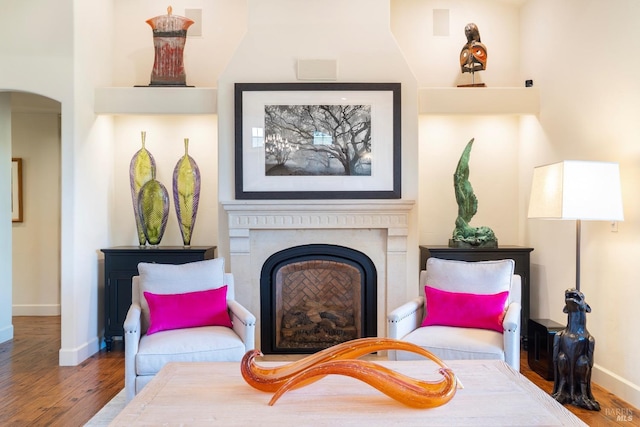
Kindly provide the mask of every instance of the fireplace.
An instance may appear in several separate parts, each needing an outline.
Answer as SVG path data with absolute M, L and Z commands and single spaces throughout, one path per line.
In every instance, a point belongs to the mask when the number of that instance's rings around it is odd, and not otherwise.
M 262 322 L 261 285 L 261 275 L 268 259 L 286 249 L 315 244 L 334 246 L 346 246 L 365 255 L 375 267 L 375 311 L 368 313 L 376 317 L 377 337 L 386 336 L 386 313 L 407 301 L 408 289 L 414 290 L 417 282 L 417 233 L 410 234 L 410 214 L 415 202 L 408 200 L 317 200 L 273 201 L 264 200 L 244 201 L 233 200 L 221 203 L 228 215 L 226 219 L 229 233 L 229 251 L 227 268 L 235 276 L 235 298 L 256 315 L 256 347 L 264 352 L 265 346 L 261 341 Z M 414 248 L 415 264 L 408 254 L 408 246 Z
M 261 342 L 263 354 L 292 353 L 311 353 L 356 338 L 376 336 L 377 330 L 377 276 L 375 266 L 369 257 L 361 252 L 347 247 L 323 244 L 308 244 L 285 249 L 274 254 L 266 260 L 260 274 L 261 326 Z

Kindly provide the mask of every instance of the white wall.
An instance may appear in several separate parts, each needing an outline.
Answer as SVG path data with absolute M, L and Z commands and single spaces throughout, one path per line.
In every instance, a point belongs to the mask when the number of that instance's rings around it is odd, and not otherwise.
M 11 282 L 12 272 L 11 251 L 12 241 L 10 193 L 11 189 L 11 167 L 0 167 L 0 194 L 4 195 L 0 200 L 0 342 L 8 341 L 13 338 L 13 329 L 11 315 L 12 287 Z M 11 94 L 7 92 L 0 92 L 0 165 L 11 165 Z
M 12 251 L 13 265 L 13 315 L 60 315 L 60 157 L 59 114 L 55 112 L 15 112 L 15 104 L 12 116 L 12 157 L 22 158 L 23 191 L 23 222 L 12 223 L 13 241 Z
M 568 159 L 613 161 L 620 163 L 625 221 L 619 224 L 619 232 L 612 233 L 608 222 L 582 222 L 581 287 L 592 309 L 587 322 L 588 329 L 596 337 L 595 360 L 593 380 L 636 406 L 640 407 L 640 343 L 637 339 L 637 326 L 640 322 L 640 289 L 637 285 L 635 264 L 640 248 L 640 203 L 637 196 L 640 192 L 640 148 L 637 125 L 640 114 L 640 84 L 636 71 L 640 66 L 640 58 L 634 54 L 640 3 L 634 0 L 596 1 L 567 0 L 560 2 L 549 0 L 533 0 L 526 3 L 521 12 L 522 68 L 540 90 L 541 108 L 538 127 L 529 123 L 531 133 L 521 149 L 528 154 L 520 157 L 521 193 L 526 205 L 533 166 Z M 532 254 L 534 297 L 532 301 L 532 316 L 546 317 L 566 324 L 566 316 L 561 312 L 564 305 L 564 290 L 575 285 L 575 223 L 568 221 L 527 220 L 525 228 L 528 243 L 536 249 Z M 544 22 L 544 31 L 538 30 Z
M 76 365 L 99 350 L 101 320 L 98 316 L 102 293 L 99 287 L 99 248 L 108 243 L 109 230 L 110 196 L 109 190 L 112 185 L 113 155 L 113 127 L 110 119 L 94 116 L 93 99 L 95 87 L 104 86 L 111 81 L 112 40 L 109 30 L 113 19 L 113 6 L 111 0 L 101 0 L 88 3 L 80 0 L 74 0 L 72 13 L 73 49 L 73 68 L 71 72 L 73 103 L 62 103 L 61 212 L 61 294 L 62 314 L 61 318 L 62 344 L 59 355 L 61 365 Z
M 418 81 L 420 87 L 450 87 L 471 82 L 469 72 L 464 75 L 460 72 L 459 55 L 462 48 L 467 41 L 463 28 L 469 23 L 475 23 L 478 27 L 482 42 L 487 48 L 487 66 L 485 70 L 476 73 L 476 82 L 482 82 L 491 87 L 504 87 L 523 86 L 519 71 L 519 10 L 517 1 L 495 0 L 391 0 L 391 27 Z M 435 16 L 433 10 L 443 10 L 448 12 L 448 25 L 443 25 L 448 31 L 448 35 L 434 35 L 434 21 L 439 23 L 438 11 Z
M 0 55 L 7 66 L 0 67 L 0 90 L 9 90 L 33 92 L 59 101 L 68 108 L 72 102 L 73 63 L 72 59 L 73 17 L 71 0 L 60 0 L 56 2 L 45 0 L 33 0 L 27 4 L 20 2 L 11 2 L 3 4 L 3 12 L 0 16 Z M 2 240 L 3 244 L 0 254 L 0 259 L 9 264 L 9 268 L 0 268 L 0 331 L 11 331 L 12 295 L 11 240 L 10 233 L 8 238 Z M 5 174 L 10 164 L 11 136 L 1 143 L 7 154 L 7 162 L 0 162 L 0 170 Z M 0 110 L 0 120 L 10 123 L 10 102 L 8 109 Z M 0 191 L 7 196 L 2 199 L 7 199 L 10 189 L 8 182 L 0 187 Z M 13 337 L 13 332 L 0 336 L 0 342 Z M 68 132 L 63 137 L 63 142 L 70 143 L 72 138 Z M 10 130 L 10 125 L 2 128 Z M 63 117 L 63 129 L 65 125 Z

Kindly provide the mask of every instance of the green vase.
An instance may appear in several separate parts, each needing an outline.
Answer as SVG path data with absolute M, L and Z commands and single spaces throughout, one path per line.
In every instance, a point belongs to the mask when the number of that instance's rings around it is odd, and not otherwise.
M 152 179 L 143 185 L 138 196 L 138 207 L 140 215 L 140 220 L 143 226 L 143 231 L 146 238 L 150 245 L 157 246 L 160 242 L 165 231 L 168 217 L 169 205 L 169 195 L 164 185 L 155 179 L 155 167 L 152 171 Z
M 201 180 L 199 168 L 194 160 L 188 153 L 188 149 L 189 139 L 185 137 L 184 142 L 185 153 L 175 166 L 173 174 L 173 191 L 174 205 L 176 212 L 178 222 L 182 236 L 184 246 L 189 247 L 196 218 L 199 201 Z
M 141 187 L 153 178 L 153 170 L 155 170 L 155 161 L 151 153 L 145 148 L 146 132 L 142 131 L 141 134 L 142 144 L 142 148 L 135 153 L 131 160 L 129 170 L 130 186 L 136 224 L 137 233 L 140 246 L 145 246 L 147 239 L 144 232 L 144 228 L 140 218 L 138 206 L 138 197 Z

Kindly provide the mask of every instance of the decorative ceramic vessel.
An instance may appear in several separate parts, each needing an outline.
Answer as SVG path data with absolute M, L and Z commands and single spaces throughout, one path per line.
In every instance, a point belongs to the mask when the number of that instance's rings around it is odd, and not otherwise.
M 151 27 L 153 31 L 153 37 L 155 56 L 151 77 L 150 86 L 186 86 L 186 75 L 184 70 L 183 57 L 184 48 L 186 41 L 187 30 L 195 21 L 182 16 L 172 15 L 172 9 L 169 5 L 166 15 L 162 15 L 151 18 L 146 21 Z
M 146 132 L 141 131 L 142 148 L 135 153 L 130 162 L 129 174 L 131 193 L 139 245 L 144 246 L 147 240 L 141 220 L 138 205 L 138 197 L 141 187 L 153 178 L 153 171 L 156 167 L 154 158 L 150 152 L 145 148 Z
M 138 197 L 138 206 L 140 218 L 145 236 L 150 245 L 157 246 L 160 242 L 163 236 L 167 223 L 169 208 L 169 195 L 164 185 L 155 179 L 155 167 L 152 171 L 152 179 L 145 183 L 140 190 Z
M 194 160 L 188 153 L 189 138 L 184 138 L 185 153 L 175 166 L 173 174 L 173 196 L 175 209 L 180 230 L 182 235 L 184 246 L 190 246 L 191 239 L 196 217 L 199 202 L 201 181 L 199 168 Z

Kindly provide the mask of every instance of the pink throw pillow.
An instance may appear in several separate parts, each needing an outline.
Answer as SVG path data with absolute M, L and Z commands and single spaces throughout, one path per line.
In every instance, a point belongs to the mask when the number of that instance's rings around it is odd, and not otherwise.
M 493 330 L 503 333 L 502 323 L 505 313 L 505 306 L 508 296 L 508 291 L 486 295 L 478 294 L 449 292 L 434 288 L 427 285 L 424 290 L 427 301 L 427 314 L 421 326 L 437 325 L 476 328 Z
M 147 335 L 166 330 L 206 326 L 225 326 L 231 328 L 232 324 L 227 309 L 227 285 L 215 289 L 178 294 L 156 294 L 149 292 L 143 292 L 149 306 L 150 324 Z

